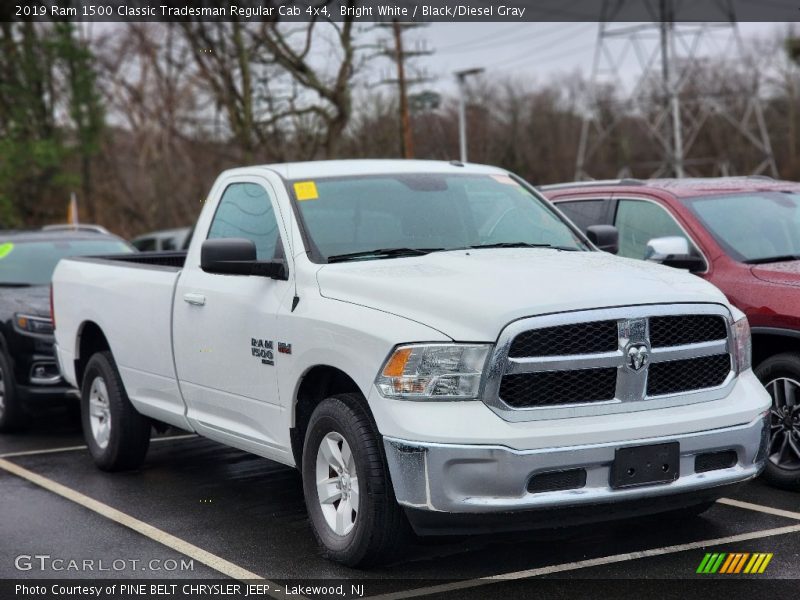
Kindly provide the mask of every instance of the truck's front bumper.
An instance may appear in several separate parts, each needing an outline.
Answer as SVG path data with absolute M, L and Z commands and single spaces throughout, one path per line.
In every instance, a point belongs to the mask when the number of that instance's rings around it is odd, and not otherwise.
M 744 481 L 757 476 L 765 465 L 769 421 L 762 415 L 750 424 L 666 437 L 626 440 L 610 443 L 519 451 L 501 446 L 448 444 L 411 442 L 384 436 L 384 444 L 396 496 L 399 504 L 412 509 L 451 513 L 498 513 L 621 502 L 703 491 Z M 611 468 L 617 448 L 661 443 L 678 442 L 680 446 L 680 472 L 675 482 L 616 489 L 610 486 Z M 585 484 L 571 489 L 535 492 L 528 491 L 529 483 L 536 474 L 585 469 Z M 695 472 L 697 456 L 731 450 L 736 453 L 735 464 L 701 472 Z

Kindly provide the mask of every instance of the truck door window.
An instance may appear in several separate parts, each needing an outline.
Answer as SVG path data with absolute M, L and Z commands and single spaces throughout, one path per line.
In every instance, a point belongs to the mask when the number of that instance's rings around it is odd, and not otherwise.
M 607 199 L 592 199 L 590 200 L 574 200 L 559 202 L 556 203 L 557 208 L 563 212 L 568 218 L 584 232 L 590 225 L 606 224 Z
M 615 225 L 619 231 L 619 256 L 640 259 L 645 257 L 646 245 L 650 239 L 671 236 L 687 237 L 681 227 L 665 209 L 654 202 L 639 200 L 624 200 L 619 201 L 616 214 Z M 690 246 L 694 245 L 690 242 Z
M 209 229 L 208 239 L 223 238 L 245 238 L 253 241 L 256 247 L 258 260 L 268 260 L 274 258 L 281 252 L 277 221 L 270 196 L 261 185 L 253 183 L 233 183 L 227 187 L 222 197 Z

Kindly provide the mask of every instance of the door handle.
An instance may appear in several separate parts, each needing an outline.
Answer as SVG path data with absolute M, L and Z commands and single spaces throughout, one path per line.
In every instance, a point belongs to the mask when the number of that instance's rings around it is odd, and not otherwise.
M 205 296 L 201 294 L 191 293 L 186 293 L 183 297 L 184 301 L 192 305 L 200 306 L 204 305 L 206 300 Z

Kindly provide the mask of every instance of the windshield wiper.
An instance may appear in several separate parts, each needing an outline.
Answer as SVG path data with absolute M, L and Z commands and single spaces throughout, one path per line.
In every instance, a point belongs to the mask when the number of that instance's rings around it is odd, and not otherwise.
M 780 256 L 759 258 L 755 259 L 748 260 L 742 261 L 746 264 L 763 264 L 781 262 L 796 260 L 800 260 L 800 255 L 782 255 Z
M 328 263 L 342 262 L 354 259 L 365 258 L 387 258 L 423 255 L 433 252 L 444 251 L 444 248 L 383 248 L 381 249 L 376 249 L 329 256 L 327 260 Z
M 473 249 L 496 248 L 545 248 L 569 251 L 578 251 L 578 248 L 567 247 L 563 246 L 558 246 L 545 243 L 510 242 L 502 242 L 498 243 L 468 246 L 468 248 Z
M 35 284 L 20 282 L 0 282 L 0 287 L 11 287 L 18 288 L 27 287 L 31 287 Z

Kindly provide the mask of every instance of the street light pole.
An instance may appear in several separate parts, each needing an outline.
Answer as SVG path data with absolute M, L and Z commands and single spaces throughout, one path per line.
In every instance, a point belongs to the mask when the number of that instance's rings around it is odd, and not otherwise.
M 466 114 L 466 88 L 465 81 L 467 77 L 479 74 L 483 72 L 484 68 L 475 68 L 459 71 L 454 73 L 457 79 L 459 90 L 459 136 L 460 158 L 461 162 L 467 162 L 467 137 Z

